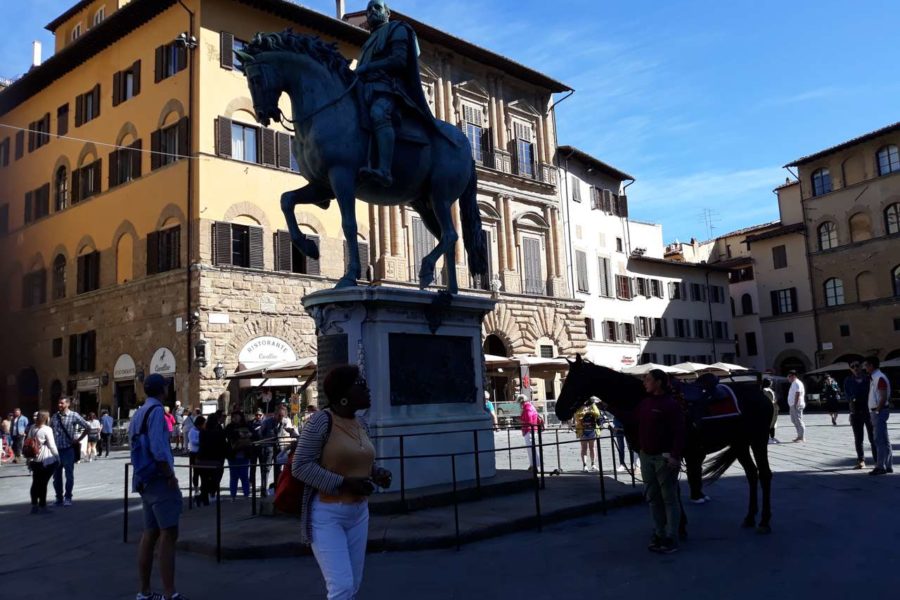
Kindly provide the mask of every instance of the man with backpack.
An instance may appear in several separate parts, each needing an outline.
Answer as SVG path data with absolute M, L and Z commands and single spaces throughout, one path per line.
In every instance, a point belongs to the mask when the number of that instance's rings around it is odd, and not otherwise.
M 187 600 L 175 590 L 175 551 L 180 516 L 182 509 L 182 497 L 174 470 L 174 458 L 171 448 L 162 403 L 165 399 L 169 383 L 160 374 L 152 374 L 144 380 L 144 390 L 148 398 L 136 412 L 129 426 L 129 438 L 131 442 L 131 460 L 133 467 L 132 491 L 140 494 L 143 502 L 144 530 L 139 547 L 139 567 L 140 589 L 136 600 Z M 163 595 L 149 591 L 154 552 L 159 543 L 159 568 L 164 590 Z

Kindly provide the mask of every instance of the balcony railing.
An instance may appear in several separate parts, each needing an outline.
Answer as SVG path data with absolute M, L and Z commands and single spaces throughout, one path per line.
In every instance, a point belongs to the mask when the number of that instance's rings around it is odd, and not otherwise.
M 558 181 L 557 167 L 544 163 L 537 163 L 528 168 L 520 168 L 512 153 L 498 149 L 483 150 L 480 161 L 476 156 L 476 163 L 486 168 L 492 169 L 503 173 L 515 175 L 529 179 L 556 186 Z

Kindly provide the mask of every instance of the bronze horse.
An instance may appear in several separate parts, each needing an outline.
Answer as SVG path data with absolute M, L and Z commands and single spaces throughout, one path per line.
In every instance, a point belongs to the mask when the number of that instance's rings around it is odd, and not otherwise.
M 698 428 L 687 422 L 687 437 L 684 455 L 692 500 L 702 500 L 704 496 L 702 487 L 705 474 L 707 481 L 716 481 L 736 459 L 744 469 L 748 481 L 750 494 L 748 512 L 743 522 L 743 527 L 754 527 L 758 511 L 758 484 L 762 491 L 762 509 L 757 530 L 761 533 L 771 533 L 771 486 L 772 474 L 768 459 L 768 434 L 774 409 L 771 403 L 762 393 L 760 386 L 753 382 L 728 382 L 738 401 L 742 415 L 730 418 L 706 421 Z M 570 362 L 570 369 L 556 404 L 556 414 L 562 420 L 570 420 L 577 409 L 595 395 L 608 405 L 609 411 L 623 423 L 628 444 L 637 451 L 637 424 L 632 415 L 638 404 L 646 395 L 643 385 L 639 379 L 587 361 L 578 356 L 574 362 Z M 703 464 L 708 454 L 723 451 L 711 459 L 705 470 Z
M 486 243 L 476 199 L 477 177 L 468 139 L 459 129 L 441 120 L 429 125 L 408 114 L 404 126 L 407 136 L 399 136 L 393 161 L 394 182 L 387 188 L 366 179 L 357 180 L 358 171 L 369 163 L 370 140 L 355 74 L 333 44 L 324 43 L 316 37 L 288 32 L 259 34 L 239 53 L 250 88 L 256 119 L 265 127 L 273 120 L 284 120 L 278 102 L 284 92 L 290 97 L 296 134 L 292 152 L 308 185 L 282 194 L 281 205 L 295 247 L 306 256 L 318 258 L 318 247 L 299 230 L 294 210 L 298 204 L 312 204 L 326 209 L 335 197 L 341 210 L 343 232 L 349 253 L 348 267 L 336 287 L 355 286 L 361 274 L 357 239 L 356 198 L 380 206 L 409 205 L 417 212 L 430 232 L 439 240 L 437 246 L 423 258 L 418 282 L 423 290 L 434 280 L 435 262 L 443 255 L 448 266 L 448 292 L 458 292 L 454 255 L 458 237 L 451 214 L 452 205 L 459 198 L 463 238 L 471 274 L 480 276 L 488 272 Z

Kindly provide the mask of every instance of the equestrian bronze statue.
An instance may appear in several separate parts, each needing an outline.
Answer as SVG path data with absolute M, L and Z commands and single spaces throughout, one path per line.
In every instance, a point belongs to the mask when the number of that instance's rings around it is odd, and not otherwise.
M 249 83 L 256 119 L 264 126 L 275 120 L 296 131 L 292 151 L 307 186 L 283 193 L 281 203 L 293 243 L 302 254 L 318 260 L 319 248 L 300 231 L 293 209 L 299 204 L 312 204 L 324 209 L 337 198 L 348 252 L 348 267 L 336 287 L 355 286 L 361 274 L 355 207 L 356 198 L 380 206 L 409 205 L 419 214 L 425 226 L 438 240 L 437 246 L 423 258 L 419 273 L 420 288 L 425 289 L 433 282 L 436 262 L 443 254 L 447 268 L 449 293 L 458 293 L 454 254 L 458 237 L 451 214 L 452 205 L 459 198 L 463 239 L 471 274 L 484 276 L 488 272 L 486 243 L 476 199 L 477 178 L 469 141 L 459 129 L 433 117 L 422 90 L 418 66 L 418 44 L 415 33 L 407 23 L 389 20 L 390 13 L 384 1 L 374 0 L 368 4 L 367 19 L 371 33 L 362 50 L 355 72 L 336 47 L 315 37 L 290 32 L 259 34 L 239 53 Z M 282 94 L 288 93 L 294 117 L 287 119 L 277 105 Z

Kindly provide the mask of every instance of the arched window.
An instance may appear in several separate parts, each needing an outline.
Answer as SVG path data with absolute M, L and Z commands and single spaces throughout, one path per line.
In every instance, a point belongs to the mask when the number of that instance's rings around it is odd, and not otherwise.
M 836 306 L 844 304 L 844 293 L 842 280 L 837 278 L 827 279 L 824 285 L 826 306 Z
M 67 170 L 65 166 L 60 166 L 57 170 L 54 178 L 55 202 L 55 211 L 62 211 L 68 206 L 69 200 L 69 180 Z
M 825 222 L 818 227 L 818 242 L 820 250 L 827 250 L 836 247 L 838 244 L 836 225 L 832 222 Z
M 747 315 L 753 314 L 753 303 L 751 295 L 748 293 L 746 293 L 741 296 L 742 314 Z
M 895 203 L 888 206 L 884 211 L 885 225 L 885 229 L 888 235 L 898 233 L 900 233 L 900 203 Z
M 64 256 L 61 254 L 54 259 L 52 277 L 52 297 L 54 300 L 63 299 L 66 297 L 66 268 L 67 264 Z
M 900 171 L 900 151 L 896 145 L 890 145 L 882 148 L 877 152 L 878 173 L 881 176 Z
M 813 196 L 817 196 L 829 193 L 832 191 L 832 183 L 829 170 L 824 167 L 813 172 L 812 176 Z
M 896 297 L 900 297 L 900 265 L 897 265 L 892 272 L 892 283 L 893 295 Z
M 872 232 L 871 221 L 868 214 L 860 212 L 855 214 L 850 217 L 849 222 L 851 238 L 851 242 L 857 242 L 872 239 Z

